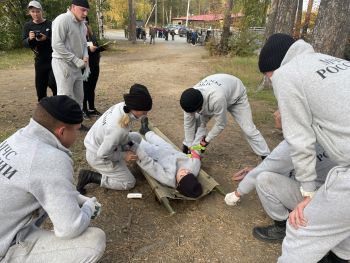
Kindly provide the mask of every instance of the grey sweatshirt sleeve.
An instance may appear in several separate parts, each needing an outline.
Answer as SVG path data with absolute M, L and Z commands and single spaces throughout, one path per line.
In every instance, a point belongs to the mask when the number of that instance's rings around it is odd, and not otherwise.
M 184 123 L 185 141 L 188 147 L 192 146 L 192 144 L 195 138 L 196 123 L 195 114 L 192 114 L 184 112 Z
M 215 123 L 214 125 L 207 135 L 205 141 L 209 142 L 221 133 L 224 129 L 226 125 L 227 121 L 227 115 L 226 117 L 227 109 L 227 103 L 225 98 L 220 98 L 214 102 L 213 109 L 214 107 L 214 113 Z
M 64 238 L 73 238 L 80 235 L 89 225 L 92 212 L 90 207 L 84 205 L 80 208 L 78 200 L 79 198 L 79 194 L 76 190 L 73 184 L 73 173 L 74 173 L 71 161 L 68 156 L 62 156 L 66 154 L 64 152 L 60 155 L 55 155 L 50 162 L 45 158 L 38 157 L 33 163 L 31 174 L 34 175 L 28 186 L 31 192 L 35 197 L 43 208 L 48 214 L 53 224 L 55 235 Z M 43 182 L 43 178 L 49 176 L 50 180 Z
M 137 162 L 138 165 L 157 181 L 165 185 L 175 188 L 175 177 L 176 175 L 164 169 L 159 163 L 155 161 L 140 148 L 142 147 L 138 147 L 136 152 L 139 159 Z
M 97 152 L 97 156 L 104 159 L 113 159 L 113 154 L 114 156 L 117 149 L 117 147 L 121 147 L 123 145 L 127 144 L 128 140 L 128 132 L 126 129 L 120 128 L 108 128 L 101 144 Z M 120 149 L 119 153 L 122 150 Z
M 67 62 L 73 62 L 76 67 L 81 68 L 85 65 L 84 61 L 76 56 L 66 48 L 65 43 L 67 33 L 69 30 L 69 22 L 66 16 L 62 15 L 61 15 L 56 18 L 52 24 L 52 47 L 60 56 L 63 59 Z M 86 51 L 87 53 L 87 48 L 85 45 L 85 47 Z
M 303 90 L 303 84 L 293 76 L 297 73 L 290 74 L 284 70 L 280 75 L 277 70 L 272 78 L 275 93 L 281 114 L 284 137 L 290 146 L 291 156 L 296 174 L 296 180 L 300 182 L 304 191 L 311 192 L 316 191 L 316 185 L 315 180 L 317 176 L 315 168 L 316 164 L 316 156 L 315 147 L 316 137 L 312 127 L 312 117 L 306 96 Z
M 288 176 L 293 169 L 293 165 L 289 150 L 290 148 L 287 142 L 284 140 L 266 157 L 262 163 L 261 163 L 255 168 L 248 173 L 245 177 L 239 184 L 237 190 L 241 195 L 247 194 L 255 188 L 256 184 L 256 180 L 259 174 L 263 172 L 273 172 L 287 176 Z

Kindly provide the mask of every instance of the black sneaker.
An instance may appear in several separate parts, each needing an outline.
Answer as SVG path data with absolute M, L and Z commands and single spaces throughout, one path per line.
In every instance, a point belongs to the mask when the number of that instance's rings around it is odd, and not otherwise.
M 94 110 L 88 110 L 88 116 L 94 117 L 98 117 L 102 115 L 97 109 L 92 109 Z
M 86 120 L 90 120 L 90 118 L 87 111 L 83 111 L 83 119 Z
M 90 170 L 80 170 L 78 178 L 78 182 L 76 188 L 82 195 L 86 195 L 86 191 L 85 186 L 88 184 L 92 183 L 100 185 L 102 176 L 101 174 Z
M 346 260 L 340 258 L 331 251 L 326 255 L 319 261 L 317 262 L 320 263 L 347 263 L 350 261 Z
M 271 243 L 282 242 L 286 234 L 286 221 L 275 221 L 275 224 L 264 227 L 255 227 L 253 230 L 253 236 L 259 240 Z

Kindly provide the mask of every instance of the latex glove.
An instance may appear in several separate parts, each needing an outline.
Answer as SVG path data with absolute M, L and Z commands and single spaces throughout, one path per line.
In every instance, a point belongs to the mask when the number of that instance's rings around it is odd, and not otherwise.
M 81 77 L 83 77 L 83 81 L 87 82 L 85 81 L 87 81 L 89 77 L 91 72 L 89 67 L 88 64 L 84 70 L 83 76 Z
M 226 204 L 230 206 L 235 206 L 240 200 L 240 196 L 239 198 L 236 194 L 236 192 L 232 192 L 227 194 L 226 195 L 224 199 Z
M 91 219 L 95 219 L 96 217 L 100 215 L 101 211 L 101 209 L 102 205 L 98 202 L 97 201 L 95 197 L 91 197 L 93 198 L 89 198 L 84 204 L 84 205 L 89 206 L 92 212 Z

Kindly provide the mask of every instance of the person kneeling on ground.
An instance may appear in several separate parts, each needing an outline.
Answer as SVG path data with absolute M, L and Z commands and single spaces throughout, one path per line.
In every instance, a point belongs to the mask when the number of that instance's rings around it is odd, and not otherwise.
M 134 177 L 127 166 L 127 162 L 133 161 L 137 161 L 137 156 L 134 151 L 130 148 L 133 135 L 129 132 L 133 124 L 148 113 L 152 107 L 152 99 L 146 87 L 140 84 L 134 84 L 130 89 L 129 93 L 124 95 L 124 101 L 113 106 L 106 111 L 95 123 L 85 137 L 84 144 L 86 148 L 86 159 L 90 166 L 98 172 L 87 170 L 81 170 L 78 179 L 77 190 L 82 194 L 86 193 L 85 186 L 90 183 L 94 183 L 106 188 L 117 190 L 128 190 L 134 187 L 136 181 Z
M 106 242 L 105 233 L 97 228 L 89 227 L 90 219 L 95 217 L 99 214 L 100 206 L 95 197 L 89 198 L 81 195 L 74 189 L 73 180 L 73 162 L 68 148 L 73 144 L 79 133 L 79 128 L 83 119 L 82 112 L 78 104 L 66 95 L 41 98 L 29 124 L 15 133 L 0 144 L 0 161 L 2 168 L 0 172 L 0 231 L 0 262 L 95 262 L 101 258 L 105 249 Z M 48 215 L 53 225 L 53 232 L 39 228 Z
M 176 189 L 183 195 L 192 198 L 198 198 L 202 193 L 202 187 L 197 178 L 201 166 L 200 155 L 195 151 L 192 152 L 190 157 L 180 151 L 176 150 L 173 146 L 164 140 L 148 128 L 148 118 L 144 117 L 141 121 L 141 126 L 140 133 L 146 136 L 144 140 L 139 135 L 139 138 L 135 140 L 134 145 L 138 159 L 137 164 L 151 176 L 159 182 L 165 185 Z
M 303 198 L 300 192 L 300 183 L 296 181 L 294 174 L 294 168 L 290 152 L 290 147 L 286 140 L 283 140 L 258 166 L 253 169 L 247 167 L 238 172 L 233 175 L 233 180 L 239 180 L 244 178 L 240 183 L 235 191 L 226 195 L 225 200 L 226 204 L 231 205 L 237 204 L 241 197 L 249 193 L 255 188 L 264 209 L 269 216 L 274 220 L 274 224 L 266 227 L 255 227 L 253 230 L 253 235 L 260 240 L 270 242 L 282 242 L 286 234 L 286 220 L 288 219 L 289 211 L 293 209 Z M 324 184 L 327 174 L 336 164 L 330 160 L 328 156 L 320 145 L 316 143 L 316 154 L 317 158 L 316 165 L 317 178 L 316 180 L 318 187 Z M 274 113 L 276 128 L 282 128 L 279 110 Z

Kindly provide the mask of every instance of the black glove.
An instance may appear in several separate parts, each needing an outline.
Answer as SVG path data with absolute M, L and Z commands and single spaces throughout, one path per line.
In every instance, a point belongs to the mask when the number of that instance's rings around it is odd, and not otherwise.
M 188 146 L 187 146 L 183 144 L 182 148 L 182 152 L 186 154 L 190 154 L 190 150 L 189 150 Z

